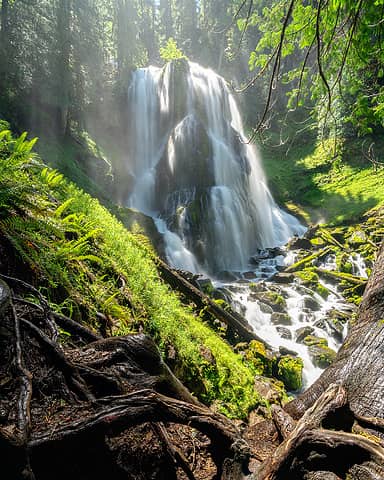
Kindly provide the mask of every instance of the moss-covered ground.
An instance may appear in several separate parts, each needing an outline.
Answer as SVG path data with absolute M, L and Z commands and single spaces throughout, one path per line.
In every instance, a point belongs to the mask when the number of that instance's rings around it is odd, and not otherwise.
M 56 310 L 107 333 L 115 335 L 143 331 L 152 334 L 165 357 L 172 349 L 173 366 L 180 379 L 207 404 L 215 404 L 216 408 L 230 416 L 242 417 L 262 400 L 254 390 L 254 378 L 251 371 L 225 341 L 211 330 L 190 308 L 183 306 L 177 295 L 160 279 L 155 265 L 156 256 L 144 235 L 131 233 L 97 200 L 70 182 L 60 173 L 45 166 L 38 156 L 33 153 L 34 142 L 27 140 L 26 136 L 13 137 L 6 124 L 0 122 L 0 246 L 12 256 L 16 255 L 18 268 L 12 273 L 16 276 L 22 275 L 40 289 Z M 10 267 L 4 257 L 0 264 L 9 273 Z M 64 340 L 67 332 L 62 332 Z
M 378 205 L 384 203 L 384 167 L 379 165 L 375 166 L 367 158 L 367 142 L 363 142 L 359 139 L 332 139 L 316 142 L 309 140 L 294 145 L 286 152 L 285 148 L 262 147 L 262 153 L 264 165 L 270 186 L 277 200 L 281 203 L 300 214 L 308 221 L 314 223 L 325 223 L 333 225 L 357 222 L 365 212 Z M 375 146 L 376 152 L 383 151 L 382 140 L 376 140 Z M 380 162 L 380 157 L 377 152 L 373 158 Z

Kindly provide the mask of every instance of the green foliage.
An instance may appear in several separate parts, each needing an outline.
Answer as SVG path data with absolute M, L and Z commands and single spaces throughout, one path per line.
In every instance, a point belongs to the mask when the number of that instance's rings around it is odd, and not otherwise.
M 166 46 L 160 47 L 160 57 L 166 62 L 168 62 L 174 60 L 185 59 L 187 58 L 183 53 L 177 46 L 177 44 L 174 38 L 170 37 L 167 41 L 165 45 Z
M 301 389 L 302 385 L 302 373 L 304 364 L 302 358 L 287 355 L 280 358 L 277 367 L 277 376 L 284 384 L 288 390 L 293 390 L 293 391 Z
M 249 18 L 237 20 L 240 31 L 246 28 L 255 30 L 258 39 L 255 49 L 249 55 L 249 70 L 255 70 L 255 74 L 266 73 L 272 76 L 273 86 L 281 78 L 281 95 L 275 87 L 272 93 L 282 104 L 284 93 L 289 98 L 286 104 L 291 110 L 304 106 L 312 110 L 312 118 L 317 124 L 321 133 L 352 134 L 356 131 L 362 136 L 380 130 L 384 125 L 384 89 L 382 80 L 384 69 L 384 54 L 380 47 L 383 29 L 381 8 L 374 2 L 358 1 L 354 2 L 340 1 L 311 3 L 303 0 L 290 1 L 289 0 L 269 2 L 268 6 L 256 4 Z
M 314 145 L 308 142 L 293 146 L 286 156 L 271 150 L 265 150 L 264 161 L 265 168 L 275 195 L 282 202 L 291 202 L 300 206 L 300 211 L 305 213 L 310 222 L 316 223 L 321 222 L 337 225 L 358 221 L 364 213 L 375 206 L 384 202 L 384 190 L 381 186 L 384 180 L 384 168 L 375 168 L 364 159 L 362 142 L 358 139 L 350 140 L 344 140 L 339 138 L 334 149 L 335 140 L 331 139 Z M 381 140 L 377 138 L 377 151 L 381 151 L 383 147 Z

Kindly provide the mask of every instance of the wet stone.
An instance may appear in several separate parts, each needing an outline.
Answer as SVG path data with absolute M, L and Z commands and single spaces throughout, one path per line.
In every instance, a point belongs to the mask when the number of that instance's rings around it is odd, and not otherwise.
M 298 343 L 302 343 L 305 337 L 309 336 L 310 335 L 314 332 L 314 328 L 309 326 L 305 326 L 300 328 L 295 331 L 296 342 Z
M 326 368 L 333 362 L 336 357 L 336 352 L 330 348 L 324 345 L 313 345 L 308 347 L 308 351 L 314 365 L 320 368 Z
M 220 271 L 218 275 L 218 279 L 222 281 L 232 282 L 238 280 L 238 276 L 236 275 L 232 272 L 226 271 Z
M 271 316 L 271 323 L 277 325 L 275 324 L 284 325 L 290 325 L 292 324 L 292 320 L 290 316 L 287 314 L 286 313 L 274 312 Z
M 320 310 L 321 307 L 317 300 L 310 296 L 306 296 L 304 297 L 303 298 L 303 304 L 304 308 L 307 308 L 313 311 L 317 311 Z
M 273 281 L 278 283 L 281 284 L 289 284 L 293 282 L 295 278 L 295 276 L 294 275 L 289 273 L 279 272 L 273 276 Z
M 312 246 L 311 241 L 306 238 L 296 238 L 291 241 L 288 248 L 292 250 L 311 250 Z
M 285 355 L 298 356 L 298 353 L 283 346 L 279 346 L 279 352 L 281 355 Z
M 243 273 L 243 277 L 246 279 L 254 279 L 256 277 L 256 273 L 252 271 L 248 271 Z
M 309 335 L 304 338 L 303 343 L 308 346 L 316 345 L 317 346 L 328 346 L 328 342 L 327 339 L 313 335 Z
M 326 322 L 329 328 L 331 335 L 337 340 L 341 342 L 343 339 L 343 334 L 344 328 L 342 323 L 337 320 L 329 319 L 327 319 Z
M 282 326 L 277 326 L 276 329 L 279 334 L 281 338 L 290 340 L 292 339 L 292 335 L 291 331 L 287 328 Z
M 259 307 L 261 311 L 262 312 L 266 314 L 271 314 L 273 313 L 273 309 L 270 306 L 263 302 L 259 302 Z

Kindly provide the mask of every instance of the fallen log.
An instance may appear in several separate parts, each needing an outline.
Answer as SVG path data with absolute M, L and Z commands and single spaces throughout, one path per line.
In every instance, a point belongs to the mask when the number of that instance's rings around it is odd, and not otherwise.
M 234 332 L 238 335 L 238 341 L 250 342 L 252 340 L 257 340 L 270 348 L 270 346 L 252 330 L 246 320 L 234 312 L 226 311 L 182 276 L 160 259 L 156 259 L 156 263 L 161 276 L 170 286 L 186 296 L 195 303 L 198 309 L 204 309 L 214 317 L 226 324 Z

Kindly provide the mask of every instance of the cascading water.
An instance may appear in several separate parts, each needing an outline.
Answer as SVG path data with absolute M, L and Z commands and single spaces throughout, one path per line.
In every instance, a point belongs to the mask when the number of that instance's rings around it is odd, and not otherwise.
M 168 259 L 174 266 L 194 271 L 204 271 L 212 275 L 221 271 L 247 269 L 250 258 L 258 248 L 271 247 L 284 244 L 292 235 L 303 233 L 304 229 L 295 218 L 278 208 L 269 192 L 255 147 L 244 142 L 244 135 L 238 108 L 223 79 L 212 71 L 193 63 L 183 61 L 169 64 L 163 69 L 148 67 L 134 72 L 128 95 L 129 99 L 130 117 L 135 119 L 129 138 L 131 147 L 128 165 L 134 180 L 134 187 L 127 201 L 128 205 L 156 218 L 159 231 L 164 234 Z

